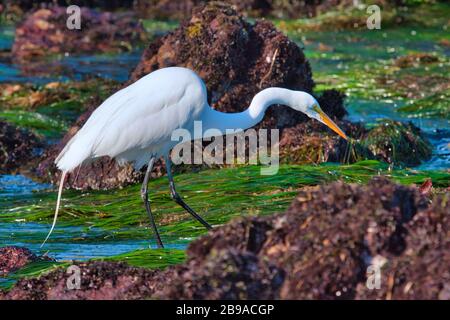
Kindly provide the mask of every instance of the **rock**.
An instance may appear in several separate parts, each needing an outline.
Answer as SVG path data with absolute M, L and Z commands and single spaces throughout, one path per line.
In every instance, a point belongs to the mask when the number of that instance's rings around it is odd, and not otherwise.
M 450 192 L 435 198 L 432 204 L 428 209 L 418 212 L 406 226 L 404 232 L 407 245 L 406 249 L 400 257 L 388 261 L 381 271 L 381 287 L 376 290 L 368 290 L 362 286 L 358 287 L 356 299 L 415 299 L 450 300 L 450 239 L 449 235 L 450 231 L 450 208 L 448 204 L 450 200 Z
M 208 235 L 193 242 L 187 251 L 189 259 L 208 261 L 217 252 L 238 250 L 242 254 L 250 252 L 266 263 L 283 271 L 285 275 L 283 283 L 278 293 L 274 292 L 276 298 L 287 299 L 355 299 L 357 286 L 366 281 L 365 272 L 371 257 L 380 256 L 394 260 L 405 253 L 409 244 L 405 239 L 405 227 L 418 212 L 425 209 L 426 201 L 420 197 L 416 189 L 394 185 L 383 179 L 371 181 L 367 186 L 349 185 L 338 183 L 301 191 L 285 214 L 261 218 L 247 218 L 236 221 L 214 230 Z M 197 267 L 195 279 L 202 273 L 203 267 Z M 177 298 L 183 298 L 185 293 L 181 292 Z M 208 280 L 214 283 L 215 278 Z M 190 290 L 189 286 L 185 292 Z
M 430 54 L 424 53 L 416 53 L 398 57 L 394 62 L 394 66 L 395 65 L 401 68 L 416 67 L 420 66 L 421 65 L 425 65 L 437 62 L 439 61 L 438 57 Z
M 3 276 L 9 273 L 17 270 L 21 268 L 30 263 L 39 259 L 36 255 L 26 248 L 14 246 L 8 246 L 4 247 L 0 247 L 0 276 Z
M 17 171 L 22 166 L 28 163 L 29 161 L 37 156 L 37 152 L 35 152 L 42 144 L 39 138 L 27 130 L 18 128 L 13 125 L 6 122 L 0 121 L 0 173 L 9 173 Z
M 389 120 L 385 120 L 370 130 L 362 143 L 378 158 L 387 162 L 402 166 L 417 166 L 423 161 L 430 159 L 432 154 L 432 147 L 429 141 L 421 134 L 420 129 L 415 126 L 411 123 L 407 124 L 396 121 Z
M 301 49 L 293 42 L 280 32 L 268 21 L 258 21 L 253 25 L 249 23 L 230 6 L 222 3 L 213 2 L 205 6 L 201 6 L 195 9 L 191 18 L 186 20 L 174 31 L 154 42 L 145 50 L 140 62 L 131 75 L 129 83 L 133 82 L 145 75 L 160 68 L 175 66 L 184 66 L 196 71 L 205 82 L 208 90 L 209 101 L 212 107 L 221 111 L 232 112 L 241 111 L 248 107 L 254 95 L 261 90 L 267 87 L 279 86 L 292 89 L 311 92 L 314 85 L 310 66 Z M 269 110 L 265 122 L 266 126 L 270 123 L 279 127 L 283 127 L 295 124 L 304 117 L 300 113 L 286 108 L 282 108 L 275 111 Z
M 257 0 L 230 0 L 226 2 L 234 7 L 240 14 L 253 17 L 264 17 L 268 16 L 280 18 L 300 18 L 311 17 L 328 10 L 338 5 L 348 7 L 354 4 L 350 0 L 314 1 L 294 1 L 272 0 L 259 1 Z M 199 0 L 183 0 L 179 1 L 161 0 L 151 0 L 153 1 L 138 0 L 135 7 L 137 11 L 141 16 L 146 18 L 169 19 L 181 19 L 191 14 L 196 6 L 205 4 L 211 1 Z
M 59 269 L 39 278 L 20 280 L 10 292 L 5 293 L 3 299 L 25 300 L 59 299 L 63 300 L 74 299 L 80 300 L 143 299 L 150 296 L 155 291 L 154 287 L 160 287 L 164 282 L 160 281 L 159 285 L 151 282 L 158 272 L 143 269 L 130 267 L 123 263 L 103 262 L 76 263 L 80 269 L 81 279 L 80 290 L 71 290 L 67 289 L 67 284 L 68 276 L 65 269 Z
M 132 13 L 99 13 L 91 9 L 81 8 L 81 31 L 76 29 L 72 30 L 68 29 L 66 25 L 68 16 L 65 7 L 52 6 L 48 8 L 38 10 L 32 13 L 17 27 L 15 39 L 12 49 L 12 56 L 18 61 L 22 61 L 37 57 L 42 57 L 52 54 L 68 54 L 103 52 L 129 51 L 133 45 L 144 40 L 145 31 Z
M 187 264 L 181 268 L 175 268 L 175 272 L 170 279 L 170 286 L 164 286 L 160 292 L 156 292 L 154 297 L 161 299 L 196 299 L 219 300 L 275 299 L 285 277 L 283 270 L 270 263 L 260 259 L 253 252 L 242 252 L 232 249 L 226 250 L 215 250 L 205 257 L 201 259 L 191 259 Z
M 357 144 L 351 146 L 355 151 L 350 152 L 349 144 L 325 126 L 317 121 L 302 122 L 293 127 L 283 129 L 280 138 L 280 142 L 279 146 L 281 163 L 295 164 L 304 164 L 328 162 L 337 162 L 352 163 L 360 160 L 373 158 L 372 154 L 367 148 L 361 147 Z M 356 124 L 345 121 L 338 121 L 338 125 L 351 137 L 362 138 L 367 132 L 361 124 Z
M 449 220 L 450 214 L 450 194 L 437 195 L 430 206 L 426 197 L 420 195 L 418 188 L 397 185 L 384 178 L 377 178 L 365 185 L 347 184 L 336 182 L 328 185 L 302 189 L 285 213 L 262 217 L 250 217 L 240 218 L 214 229 L 206 235 L 192 242 L 187 249 L 187 262 L 161 271 L 153 271 L 129 267 L 122 263 L 102 262 L 78 263 L 83 273 L 81 290 L 65 290 L 67 274 L 61 269 L 43 275 L 38 279 L 22 279 L 2 298 L 10 299 L 220 299 L 448 299 L 450 280 L 448 266 L 450 262 Z M 380 289 L 371 289 L 366 286 L 369 266 L 378 266 L 382 275 Z

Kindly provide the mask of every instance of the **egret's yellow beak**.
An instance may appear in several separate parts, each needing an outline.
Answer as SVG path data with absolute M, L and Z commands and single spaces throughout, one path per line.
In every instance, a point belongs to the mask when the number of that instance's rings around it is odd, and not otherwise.
M 348 140 L 348 138 L 344 132 L 334 123 L 334 121 L 329 118 L 320 108 L 316 108 L 316 110 L 319 114 L 322 122 L 335 132 L 344 139 L 347 140 Z

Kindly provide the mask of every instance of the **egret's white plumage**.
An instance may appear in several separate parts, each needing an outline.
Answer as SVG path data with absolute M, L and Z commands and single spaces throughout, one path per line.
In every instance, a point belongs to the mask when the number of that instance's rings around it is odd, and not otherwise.
M 265 111 L 270 105 L 277 104 L 286 105 L 326 124 L 344 138 L 345 134 L 322 112 L 316 100 L 309 93 L 281 88 L 267 88 L 256 94 L 249 108 L 239 113 L 222 113 L 211 108 L 207 101 L 207 91 L 205 85 L 198 75 L 189 69 L 177 67 L 171 67 L 152 72 L 129 86 L 117 92 L 104 101 L 92 114 L 85 124 L 67 144 L 55 160 L 57 167 L 63 172 L 58 195 L 58 201 L 53 224 L 47 239 L 55 226 L 65 174 L 80 165 L 99 157 L 108 156 L 121 162 L 130 161 L 138 169 L 147 164 L 151 158 L 166 157 L 171 149 L 178 143 L 170 138 L 174 130 L 182 128 L 193 131 L 194 121 L 202 121 L 203 130 L 216 129 L 224 135 L 227 129 L 246 129 L 255 125 L 263 119 Z M 186 205 L 185 210 L 192 210 Z M 195 212 L 189 212 L 195 216 Z
M 136 169 L 146 165 L 152 153 L 161 157 L 173 144 L 171 137 L 173 131 L 178 128 L 189 128 L 205 108 L 207 95 L 205 86 L 200 78 L 193 72 L 187 69 L 174 67 L 159 70 L 145 76 L 138 81 L 112 95 L 101 104 L 92 114 L 85 124 L 69 142 L 55 161 L 61 171 L 69 171 L 80 165 L 84 161 L 103 156 L 115 157 L 119 161 L 126 161 L 135 162 Z

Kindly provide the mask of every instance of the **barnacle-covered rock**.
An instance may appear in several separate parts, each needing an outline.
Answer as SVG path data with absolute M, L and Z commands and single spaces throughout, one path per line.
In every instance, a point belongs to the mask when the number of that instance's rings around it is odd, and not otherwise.
M 36 149 L 42 146 L 40 139 L 34 134 L 28 130 L 22 129 L 3 121 L 0 121 L 0 173 L 8 173 L 16 171 L 22 166 L 32 159 L 36 157 L 37 155 Z

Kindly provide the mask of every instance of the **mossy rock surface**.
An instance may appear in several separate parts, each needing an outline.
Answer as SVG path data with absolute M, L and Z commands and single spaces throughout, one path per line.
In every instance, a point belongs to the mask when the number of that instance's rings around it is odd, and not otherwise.
M 430 159 L 432 152 L 432 147 L 429 141 L 421 134 L 420 130 L 411 123 L 407 124 L 390 120 L 383 120 L 376 126 L 370 130 L 362 143 L 377 157 L 395 165 L 406 166 L 416 166 L 425 161 Z

